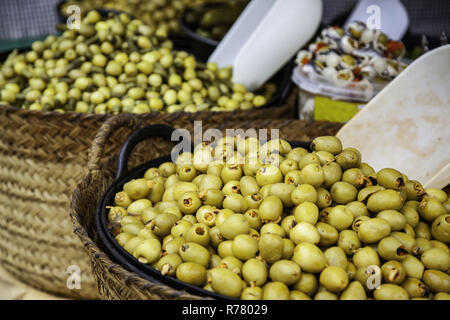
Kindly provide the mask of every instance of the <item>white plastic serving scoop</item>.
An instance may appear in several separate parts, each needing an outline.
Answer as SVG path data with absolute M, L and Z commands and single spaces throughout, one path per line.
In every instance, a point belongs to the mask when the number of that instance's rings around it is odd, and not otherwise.
M 431 51 L 417 59 L 379 93 L 351 120 L 341 128 L 337 135 L 343 142 L 344 147 L 357 147 L 363 155 L 363 161 L 368 163 L 377 171 L 385 167 L 394 168 L 404 173 L 411 179 L 420 181 L 426 187 L 442 188 L 450 183 L 450 44 Z
M 255 0 L 251 1 L 210 57 L 209 60 L 217 63 L 220 68 L 233 65 L 233 81 L 244 85 L 252 91 L 264 83 L 284 65 L 301 47 L 305 45 L 314 34 L 320 23 L 322 12 L 322 0 Z

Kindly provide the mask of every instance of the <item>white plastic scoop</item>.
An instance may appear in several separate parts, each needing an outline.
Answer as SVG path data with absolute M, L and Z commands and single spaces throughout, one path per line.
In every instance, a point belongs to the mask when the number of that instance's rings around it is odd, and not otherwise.
M 351 120 L 336 134 L 343 142 L 344 147 L 354 147 L 359 149 L 363 156 L 363 161 L 368 163 L 377 171 L 385 167 L 394 168 L 404 173 L 411 179 L 420 181 L 425 187 L 443 188 L 450 183 L 450 44 L 429 52 L 416 60 L 378 94 Z
M 322 14 L 322 0 L 255 0 L 250 2 L 211 56 L 209 60 L 217 63 L 220 68 L 233 65 L 233 81 L 244 85 L 251 90 L 256 89 L 265 82 L 298 51 L 301 47 L 305 45 L 314 34 L 319 26 Z

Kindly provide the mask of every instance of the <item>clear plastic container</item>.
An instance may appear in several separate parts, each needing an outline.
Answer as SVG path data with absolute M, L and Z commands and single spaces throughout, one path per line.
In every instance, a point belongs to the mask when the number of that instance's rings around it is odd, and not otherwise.
M 293 69 L 292 81 L 300 88 L 298 103 L 298 107 L 299 119 L 306 120 L 322 120 L 336 122 L 345 122 L 351 119 L 367 102 L 387 85 L 387 83 L 369 83 L 368 81 L 354 82 L 341 82 L 337 83 L 323 76 L 313 73 L 305 74 L 300 65 Z

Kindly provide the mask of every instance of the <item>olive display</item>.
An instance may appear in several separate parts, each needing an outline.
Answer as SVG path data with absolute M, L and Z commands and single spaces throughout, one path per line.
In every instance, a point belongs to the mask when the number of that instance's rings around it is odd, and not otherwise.
M 126 12 L 136 17 L 156 30 L 160 30 L 164 32 L 176 33 L 180 32 L 179 20 L 184 10 L 188 7 L 206 2 L 205 0 L 148 0 L 144 1 L 136 0 L 66 0 L 60 9 L 60 13 L 64 16 L 71 15 L 70 6 L 77 5 L 80 9 L 81 16 L 87 14 L 89 11 L 101 8 Z M 218 0 L 207 0 L 209 2 Z
M 143 178 L 130 180 L 115 197 L 114 205 L 108 208 L 109 227 L 118 244 L 138 260 L 155 268 L 163 274 L 221 295 L 243 299 L 281 299 L 304 300 L 340 299 L 345 300 L 448 299 L 450 291 L 450 213 L 444 203 L 449 201 L 448 195 L 440 189 L 424 189 L 417 180 L 413 189 L 421 192 L 408 192 L 408 177 L 390 167 L 376 172 L 364 162 L 356 149 L 343 147 L 338 138 L 331 136 L 315 138 L 311 146 L 312 152 L 299 148 L 292 148 L 285 140 L 277 139 L 262 143 L 255 139 L 238 136 L 220 139 L 210 146 L 197 146 L 192 153 L 186 151 L 173 163 L 167 162 L 146 171 Z M 324 168 L 332 165 L 337 168 L 328 178 L 324 178 Z M 256 154 L 259 159 L 254 163 L 248 163 Z M 190 168 L 196 174 L 186 174 L 186 168 Z M 298 172 L 298 179 L 288 179 Z
M 254 92 L 249 92 L 244 85 L 232 82 L 233 71 L 231 66 L 219 69 L 215 62 L 202 63 L 186 51 L 173 49 L 174 43 L 167 39 L 167 33 L 156 30 L 137 19 L 131 19 L 126 13 L 110 14 L 104 18 L 96 11 L 90 11 L 82 21 L 79 29 L 65 30 L 60 36 L 50 35 L 45 40 L 34 42 L 30 51 L 20 53 L 15 49 L 0 66 L 0 105 L 10 105 L 20 108 L 40 111 L 92 113 L 103 114 L 165 112 L 170 113 L 178 112 L 223 111 L 247 110 L 264 106 L 274 94 L 273 83 L 268 83 Z M 188 168 L 177 168 L 188 172 L 178 175 L 182 181 L 190 180 L 189 174 L 195 175 L 195 171 Z

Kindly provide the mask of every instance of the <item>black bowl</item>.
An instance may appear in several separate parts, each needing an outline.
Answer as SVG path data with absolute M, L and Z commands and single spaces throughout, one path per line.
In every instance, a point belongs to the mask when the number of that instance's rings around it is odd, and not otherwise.
M 98 245 L 109 257 L 113 261 L 117 263 L 129 271 L 134 272 L 141 277 L 150 281 L 168 285 L 173 288 L 180 290 L 184 290 L 192 294 L 219 299 L 232 299 L 232 298 L 211 292 L 204 289 L 181 281 L 171 276 L 163 276 L 161 272 L 150 266 L 140 262 L 133 256 L 122 248 L 117 242 L 108 228 L 108 213 L 106 207 L 114 205 L 114 197 L 116 193 L 122 191 L 124 184 L 133 179 L 141 178 L 147 169 L 158 166 L 163 163 L 171 160 L 171 155 L 164 156 L 145 163 L 129 171 L 127 168 L 128 159 L 134 147 L 141 141 L 155 137 L 162 137 L 170 141 L 172 133 L 175 129 L 165 125 L 151 125 L 137 131 L 132 134 L 123 145 L 120 152 L 118 160 L 118 167 L 115 179 L 103 195 L 95 213 L 95 226 L 98 238 Z M 310 142 L 290 142 L 293 147 L 302 147 L 310 150 Z M 190 137 L 185 136 L 186 141 L 190 141 Z

